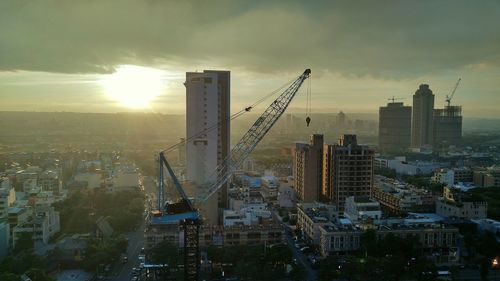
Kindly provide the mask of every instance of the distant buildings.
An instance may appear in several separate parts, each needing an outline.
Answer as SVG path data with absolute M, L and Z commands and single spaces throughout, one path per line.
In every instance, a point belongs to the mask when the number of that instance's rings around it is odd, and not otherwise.
M 496 166 L 492 166 L 492 167 L 482 170 L 478 170 L 473 172 L 473 180 L 474 184 L 478 187 L 500 187 L 500 167 Z
M 413 96 L 413 108 L 396 102 L 390 103 L 385 107 L 380 107 L 379 112 L 379 148 L 381 152 L 396 152 L 404 150 L 408 148 L 408 138 L 409 130 L 411 130 L 411 147 L 415 150 L 425 150 L 437 146 L 446 147 L 450 145 L 457 145 L 461 143 L 462 133 L 462 123 L 461 106 L 451 106 L 449 104 L 442 109 L 434 109 L 434 95 L 428 84 L 421 84 Z
M 323 148 L 323 135 L 318 134 L 310 135 L 310 139 L 309 143 L 296 143 L 295 147 L 294 162 L 294 186 L 297 192 L 297 195 L 300 200 L 304 202 L 313 202 L 319 200 L 319 196 L 322 184 Z
M 214 71 L 206 70 L 202 72 L 187 72 L 185 84 L 186 90 L 186 161 L 187 179 L 199 185 L 209 181 L 216 167 L 223 162 L 230 152 L 230 71 Z M 213 224 L 220 223 L 219 219 L 222 209 L 227 207 L 227 186 L 223 186 L 219 192 L 207 201 L 201 211 L 206 221 Z
M 407 150 L 410 146 L 411 142 L 411 132 L 412 108 L 409 106 L 404 106 L 402 102 L 391 102 L 393 103 L 388 103 L 386 107 L 379 107 L 379 149 L 383 152 L 398 152 Z
M 394 170 L 397 174 L 406 175 L 424 175 L 431 174 L 435 170 L 450 165 L 447 163 L 434 162 L 424 161 L 406 161 L 406 157 L 396 157 L 393 159 L 387 159 L 382 157 L 378 157 L 374 159 L 374 163 L 375 167 L 382 168 L 388 168 Z
M 323 150 L 323 161 L 322 200 L 336 205 L 339 212 L 343 212 L 346 198 L 350 196 L 370 196 L 370 192 L 373 184 L 373 159 L 374 151 L 366 146 L 358 145 L 356 135 L 342 135 L 337 144 L 331 145 L 325 144 Z
M 413 97 L 412 129 L 412 146 L 418 148 L 428 145 L 432 145 L 434 140 L 433 135 L 434 130 L 433 129 L 434 99 L 434 95 L 427 84 L 421 84 L 418 89 L 415 93 Z

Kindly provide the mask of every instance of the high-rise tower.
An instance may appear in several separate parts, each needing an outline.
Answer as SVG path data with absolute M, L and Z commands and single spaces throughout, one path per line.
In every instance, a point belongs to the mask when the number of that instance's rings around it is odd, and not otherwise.
M 402 102 L 391 102 L 393 103 L 388 103 L 386 107 L 379 107 L 379 150 L 385 152 L 398 152 L 403 151 L 409 148 L 411 143 L 411 116 L 412 108 L 409 106 L 404 106 Z
M 217 166 L 223 162 L 230 152 L 230 71 L 217 71 L 205 70 L 201 72 L 186 72 L 186 133 L 187 137 L 186 150 L 186 179 L 199 185 L 208 181 L 213 174 Z M 204 205 L 200 211 L 209 224 L 214 224 L 218 223 L 220 209 L 227 207 L 227 185 L 220 189 L 217 195 L 212 196 Z
M 358 145 L 356 135 L 342 135 L 337 144 L 331 145 L 325 144 L 323 150 L 323 172 L 322 189 L 321 193 L 323 201 L 331 202 L 336 205 L 339 212 L 344 212 L 345 199 L 350 196 L 370 196 L 373 183 L 373 159 L 374 151 L 366 146 Z
M 305 202 L 311 202 L 318 201 L 322 182 L 322 165 L 323 135 L 315 134 L 310 136 L 309 144 L 305 143 L 296 143 L 294 158 L 294 185 L 299 199 Z
M 427 145 L 432 145 L 434 140 L 433 133 L 433 129 L 434 99 L 434 95 L 427 84 L 421 84 L 418 89 L 415 93 L 413 97 L 412 122 L 412 147 L 417 148 Z

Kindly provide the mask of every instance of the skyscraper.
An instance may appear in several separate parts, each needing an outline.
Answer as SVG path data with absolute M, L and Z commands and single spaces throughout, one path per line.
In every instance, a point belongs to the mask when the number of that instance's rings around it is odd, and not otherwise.
M 294 158 L 294 186 L 297 192 L 298 198 L 304 202 L 311 202 L 318 201 L 321 187 L 322 177 L 322 165 L 323 135 L 318 134 L 310 135 L 310 139 L 309 143 L 296 143 Z
M 411 143 L 411 116 L 412 108 L 409 106 L 404 106 L 402 102 L 391 102 L 393 103 L 388 103 L 386 107 L 379 107 L 379 150 L 385 152 L 397 152 L 405 150 L 409 148 Z
M 337 144 L 331 145 L 325 144 L 323 150 L 322 195 L 322 200 L 336 205 L 339 212 L 344 212 L 345 199 L 350 196 L 369 196 L 373 183 L 373 159 L 374 151 L 365 146 L 358 145 L 356 135 L 342 135 Z
M 427 84 L 421 84 L 418 89 L 415 93 L 413 97 L 413 101 L 412 132 L 412 147 L 419 148 L 426 145 L 432 145 L 434 140 L 433 133 L 433 129 L 434 99 L 434 95 Z
M 186 133 L 187 137 L 186 150 L 186 179 L 199 185 L 208 181 L 213 174 L 217 165 L 221 164 L 230 152 L 230 71 L 215 71 L 205 70 L 201 72 L 186 72 Z M 223 186 L 217 194 L 212 196 L 201 208 L 201 213 L 208 222 L 212 224 L 218 223 L 219 209 L 227 207 L 227 186 Z

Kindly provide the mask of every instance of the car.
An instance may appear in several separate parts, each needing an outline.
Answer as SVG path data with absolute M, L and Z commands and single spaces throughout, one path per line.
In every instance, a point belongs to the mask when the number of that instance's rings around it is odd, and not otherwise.
M 310 251 L 310 247 L 306 246 L 304 247 L 303 247 L 299 250 L 303 253 L 305 253 Z

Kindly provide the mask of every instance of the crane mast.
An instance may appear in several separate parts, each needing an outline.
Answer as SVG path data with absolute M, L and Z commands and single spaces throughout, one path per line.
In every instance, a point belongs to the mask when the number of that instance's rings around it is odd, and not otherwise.
M 164 151 L 159 153 L 158 162 L 159 162 L 158 207 L 158 213 L 168 218 L 178 221 L 184 232 L 184 262 L 185 280 L 193 281 L 198 280 L 199 274 L 199 230 L 201 222 L 199 214 L 193 204 L 184 191 L 179 181 L 167 160 Z M 287 89 L 274 100 L 234 147 L 231 151 L 230 155 L 217 167 L 214 173 L 209 179 L 208 183 L 200 187 L 202 191 L 195 199 L 197 203 L 204 203 L 208 198 L 219 190 L 229 179 L 234 171 L 241 166 L 244 161 L 273 126 L 284 112 L 297 93 L 304 81 L 311 75 L 311 69 L 306 69 Z M 165 182 L 164 173 L 165 168 L 172 180 L 172 184 L 182 198 L 180 202 L 175 203 L 165 206 L 164 189 Z M 250 111 L 253 107 L 247 107 L 244 111 Z

